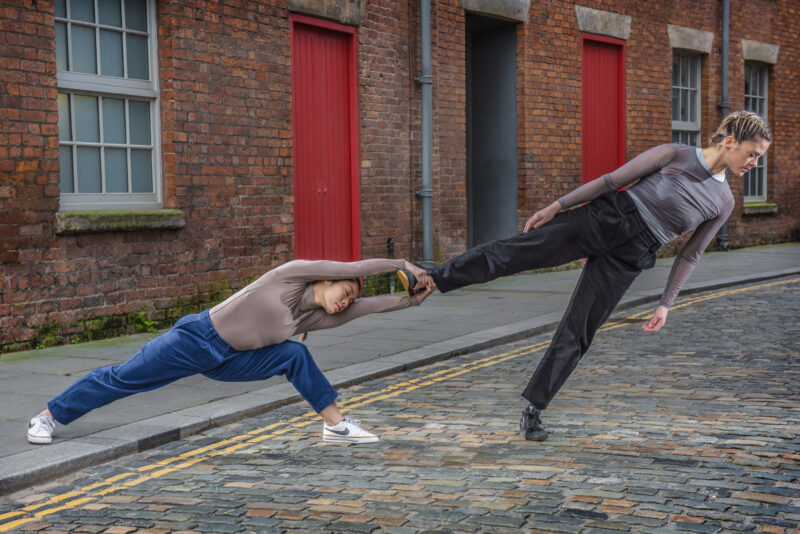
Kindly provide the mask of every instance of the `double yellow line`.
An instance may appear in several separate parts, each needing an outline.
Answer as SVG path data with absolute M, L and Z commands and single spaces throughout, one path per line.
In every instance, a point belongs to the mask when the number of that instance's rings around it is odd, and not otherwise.
M 4 532 L 41 519 L 56 512 L 81 506 L 108 495 L 192 466 L 213 457 L 236 452 L 268 439 L 292 432 L 319 421 L 318 414 L 314 412 L 307 412 L 299 416 L 272 424 L 138 468 L 134 471 L 121 473 L 77 490 L 54 496 L 42 503 L 31 505 L 0 515 L 0 532 Z M 380 390 L 355 396 L 340 404 L 342 412 L 381 401 L 513 359 L 529 355 L 546 347 L 550 341 L 546 341 L 522 347 L 430 373 L 424 376 L 396 383 Z M 712 293 L 684 300 L 672 306 L 671 311 L 702 302 L 735 294 L 762 289 L 778 285 L 800 282 L 800 278 L 784 280 Z M 628 316 L 624 319 L 610 321 L 597 332 L 607 332 L 633 323 L 650 314 L 651 309 Z M 243 452 L 254 452 L 254 448 Z

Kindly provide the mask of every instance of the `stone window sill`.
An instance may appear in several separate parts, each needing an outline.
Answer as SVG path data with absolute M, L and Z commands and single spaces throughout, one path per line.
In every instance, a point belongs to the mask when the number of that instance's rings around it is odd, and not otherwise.
M 776 203 L 762 202 L 745 202 L 743 205 L 743 215 L 777 214 L 778 211 L 778 207 Z
M 176 230 L 185 227 L 186 222 L 184 214 L 180 209 L 160 209 L 158 210 L 111 210 L 58 212 L 55 216 L 55 235 L 113 232 L 149 231 L 156 230 Z

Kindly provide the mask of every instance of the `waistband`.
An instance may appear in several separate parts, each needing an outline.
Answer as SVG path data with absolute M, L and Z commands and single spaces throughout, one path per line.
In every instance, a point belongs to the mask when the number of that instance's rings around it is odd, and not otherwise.
M 656 250 L 663 245 L 646 223 L 635 202 L 627 192 L 623 190 L 616 194 L 620 207 L 623 212 L 632 216 L 636 219 L 642 230 L 642 236 L 645 240 L 649 248 Z
M 209 309 L 203 311 L 195 314 L 190 314 L 181 318 L 172 328 L 183 328 L 194 332 L 199 335 L 215 348 L 224 351 L 231 349 L 230 345 L 219 335 L 210 318 Z

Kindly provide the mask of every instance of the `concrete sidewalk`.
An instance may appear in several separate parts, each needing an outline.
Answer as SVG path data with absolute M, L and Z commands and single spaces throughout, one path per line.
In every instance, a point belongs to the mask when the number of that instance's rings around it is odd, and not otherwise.
M 155 335 L 145 334 L 122 338 L 5 355 L 0 358 L 0 495 L 55 476 L 184 437 L 197 432 L 273 409 L 281 405 L 302 399 L 282 376 L 264 382 L 220 383 L 198 376 L 183 379 L 162 389 L 124 399 L 89 414 L 68 426 L 57 426 L 53 444 L 44 447 L 28 444 L 24 435 L 28 420 L 46 406 L 46 402 L 93 368 L 125 361 Z M 307 343 L 316 360 L 334 385 L 341 387 L 441 359 L 540 333 L 554 327 L 562 314 L 580 271 L 557 272 L 519 275 L 429 298 L 421 307 L 361 318 L 338 329 L 311 333 Z M 680 296 L 696 292 L 800 273 L 800 243 L 777 245 L 705 254 Z M 655 268 L 643 273 L 620 304 L 618 310 L 657 300 L 665 283 L 673 258 L 659 260 Z M 520 391 L 526 379 L 520 378 Z

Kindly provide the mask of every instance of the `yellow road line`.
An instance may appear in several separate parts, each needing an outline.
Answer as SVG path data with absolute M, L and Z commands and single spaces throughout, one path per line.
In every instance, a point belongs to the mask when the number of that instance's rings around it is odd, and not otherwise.
M 0 521 L 33 512 L 32 516 L 24 517 L 5 523 L 0 523 L 0 532 L 5 532 L 61 510 L 74 508 L 95 500 L 103 496 L 197 464 L 208 458 L 238 451 L 248 446 L 313 424 L 318 416 L 315 411 L 307 413 L 247 432 L 137 469 L 139 473 L 154 471 L 146 475 L 115 485 L 119 481 L 137 475 L 133 472 L 121 473 L 74 491 L 55 496 L 41 503 L 24 507 L 19 510 L 0 515 Z M 340 408 L 342 412 L 390 398 L 444 381 L 480 369 L 533 353 L 547 346 L 549 341 L 529 345 L 436 371 L 423 376 L 392 384 L 380 390 L 364 393 L 341 403 Z M 707 294 L 680 301 L 671 307 L 670 311 L 717 298 L 789 283 L 800 282 L 800 277 Z M 641 319 L 650 314 L 650 309 L 630 315 L 623 320 L 611 321 L 597 331 L 606 332 L 632 324 L 632 320 Z M 39 509 L 89 493 L 86 497 L 75 499 L 45 510 Z M 95 493 L 91 491 L 105 486 L 110 486 Z M 173 463 L 178 463 L 171 467 L 165 467 Z

